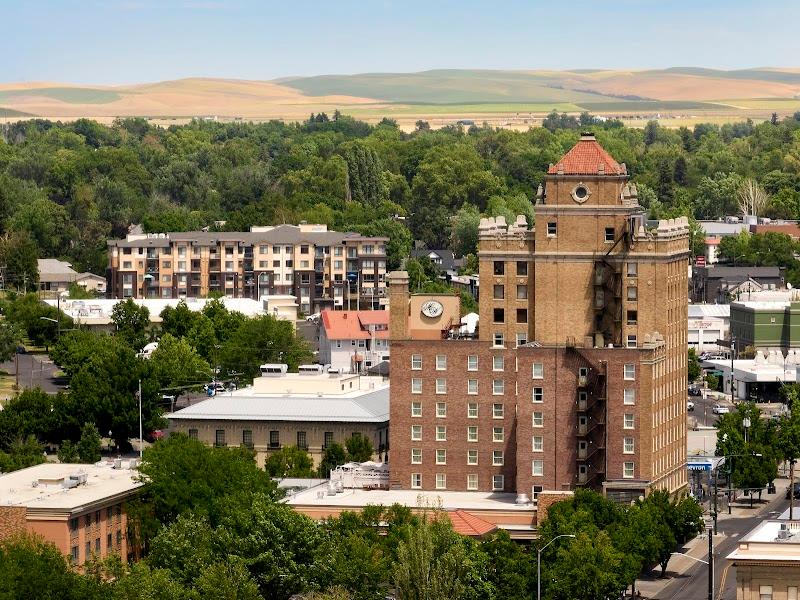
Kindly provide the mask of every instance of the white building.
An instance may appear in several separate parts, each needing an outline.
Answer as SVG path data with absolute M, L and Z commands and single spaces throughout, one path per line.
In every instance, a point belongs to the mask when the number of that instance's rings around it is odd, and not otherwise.
M 800 521 L 764 520 L 751 531 L 738 540 L 737 548 L 726 558 L 734 564 L 736 575 L 736 600 L 799 600 L 800 593 Z
M 727 339 L 730 325 L 730 304 L 688 304 L 688 347 L 696 350 L 698 354 L 705 352 L 717 353 L 720 349 L 716 342 L 721 339 Z
M 389 359 L 389 312 L 382 310 L 372 311 L 322 311 L 321 316 L 319 361 L 323 364 L 329 365 L 334 369 L 340 369 L 351 374 L 361 372 Z
M 734 360 L 726 359 L 703 361 L 703 366 L 714 370 L 720 377 L 722 381 L 722 391 L 727 394 L 731 394 L 731 370 L 733 370 L 734 397 L 739 400 L 755 399 L 759 401 L 777 401 L 779 397 L 779 390 L 782 385 L 797 382 L 797 372 L 800 361 L 800 354 L 791 349 L 785 357 L 780 351 L 757 351 L 755 359 L 740 359 Z

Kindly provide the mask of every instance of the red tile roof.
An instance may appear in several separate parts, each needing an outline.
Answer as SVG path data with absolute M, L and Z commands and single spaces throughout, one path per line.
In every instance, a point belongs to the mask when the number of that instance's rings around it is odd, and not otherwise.
M 753 233 L 762 234 L 770 232 L 779 233 L 788 235 L 795 239 L 800 238 L 800 226 L 795 223 L 776 223 L 774 224 L 759 224 L 750 226 L 750 232 Z
M 463 510 L 456 510 L 445 513 L 452 523 L 454 531 L 465 536 L 476 537 L 481 537 L 493 532 L 497 529 L 496 525 L 480 518 L 473 514 Z
M 383 310 L 359 311 L 338 311 L 326 310 L 321 313 L 322 324 L 328 340 L 368 339 L 372 337 L 368 327 L 372 325 L 382 326 L 383 328 L 375 332 L 375 337 L 379 339 L 388 339 L 389 311 Z
M 562 173 L 568 175 L 597 175 L 601 167 L 606 175 L 617 175 L 626 174 L 626 169 L 611 157 L 596 140 L 594 135 L 581 135 L 580 140 L 554 165 L 550 166 L 548 173 L 553 174 Z

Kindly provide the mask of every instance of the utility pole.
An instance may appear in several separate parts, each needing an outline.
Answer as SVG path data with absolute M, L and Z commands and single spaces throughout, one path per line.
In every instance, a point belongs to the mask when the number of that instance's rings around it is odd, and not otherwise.
M 714 568 L 713 545 L 713 533 L 711 527 L 708 530 L 708 538 L 709 542 L 708 547 L 708 600 L 714 600 Z
M 736 344 L 736 338 L 732 336 L 731 339 L 730 351 L 731 357 L 731 377 L 730 381 L 731 389 L 731 404 L 735 406 L 735 390 L 734 367 L 734 355 Z
M 138 381 L 138 398 L 139 420 L 139 457 L 141 460 L 143 453 L 143 434 L 142 411 L 142 397 L 141 378 Z
M 794 458 L 790 460 L 790 492 L 789 521 L 793 520 L 793 509 L 795 492 L 794 491 L 794 467 L 796 460 Z

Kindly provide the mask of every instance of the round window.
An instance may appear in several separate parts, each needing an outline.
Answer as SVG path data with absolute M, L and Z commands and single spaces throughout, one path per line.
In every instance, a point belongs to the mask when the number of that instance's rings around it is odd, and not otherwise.
M 578 186 L 575 190 L 575 194 L 576 198 L 582 199 L 586 198 L 588 194 L 588 190 L 584 187 L 582 186 Z

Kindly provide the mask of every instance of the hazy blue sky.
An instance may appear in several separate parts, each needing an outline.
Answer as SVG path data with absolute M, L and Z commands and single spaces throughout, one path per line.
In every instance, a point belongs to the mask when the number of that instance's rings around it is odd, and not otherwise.
M 579 68 L 651 68 L 677 66 L 736 68 L 759 66 L 800 66 L 800 0 L 567 0 L 557 1 L 387 0 L 228 0 L 0 0 L 0 82 L 41 80 L 94 83 L 129 83 L 197 76 L 264 79 L 295 75 L 460 68 L 558 69 Z

